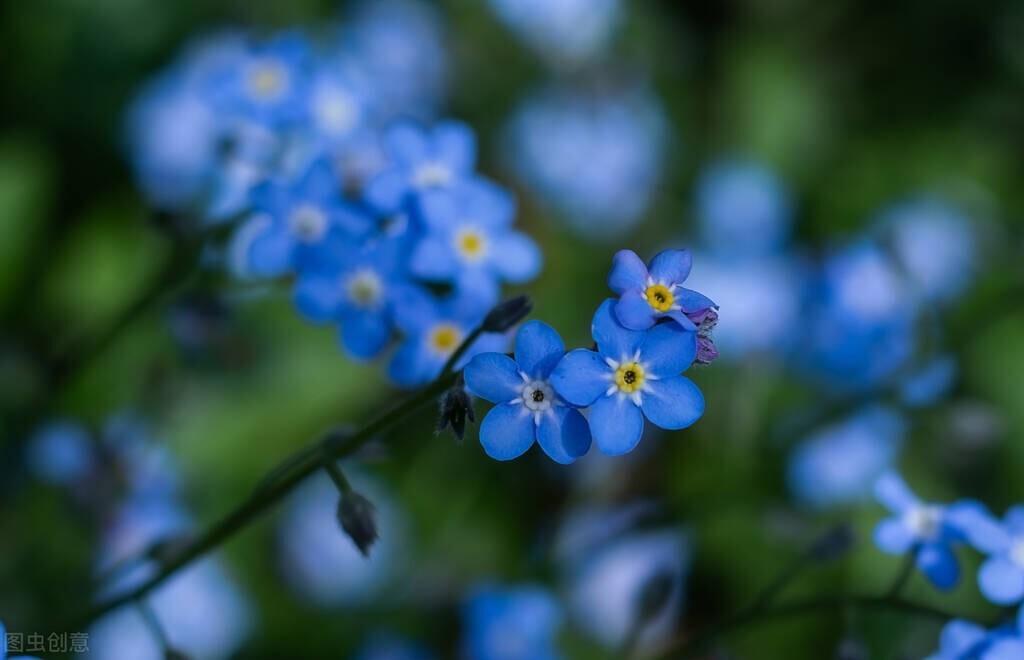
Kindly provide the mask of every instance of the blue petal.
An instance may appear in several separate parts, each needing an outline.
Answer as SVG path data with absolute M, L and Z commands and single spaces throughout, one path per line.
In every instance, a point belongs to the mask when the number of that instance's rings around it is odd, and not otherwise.
M 494 352 L 488 352 L 475 355 L 465 367 L 464 374 L 466 385 L 470 393 L 493 403 L 506 403 L 518 397 L 523 385 L 523 381 L 519 375 L 520 370 L 516 363 L 506 355 Z
M 611 382 L 611 369 L 599 353 L 585 349 L 575 349 L 564 356 L 555 367 L 549 380 L 558 394 L 566 401 L 577 406 L 588 406 L 605 394 Z
M 360 236 L 364 235 L 374 228 L 375 222 L 368 214 L 357 208 L 346 204 L 344 205 L 338 205 L 332 216 L 339 229 L 346 234 L 354 236 Z
M 344 296 L 344 292 L 336 277 L 326 277 L 319 274 L 300 277 L 295 287 L 294 296 L 295 305 L 300 313 L 305 317 L 315 322 L 328 322 L 338 319 Z
M 983 660 L 1021 660 L 1024 656 L 1024 639 L 1015 637 L 998 639 L 984 651 Z
M 246 270 L 249 274 L 259 277 L 277 277 L 291 271 L 294 248 L 294 243 L 290 234 L 284 226 L 279 223 L 271 222 L 267 227 L 265 232 L 253 237 L 248 247 Z
M 488 455 L 497 460 L 511 460 L 524 454 L 534 442 L 536 432 L 532 416 L 524 405 L 512 405 L 507 403 L 495 406 L 486 416 L 481 424 L 479 436 L 481 444 Z
M 418 203 L 421 216 L 429 229 L 442 233 L 446 233 L 455 229 L 457 224 L 465 220 L 464 211 L 461 206 L 460 201 L 456 196 L 456 191 L 448 188 L 431 188 L 421 192 L 418 198 Z
M 603 454 L 610 455 L 621 455 L 632 451 L 638 444 L 642 436 L 644 423 L 641 411 L 629 398 L 613 395 L 599 398 L 591 407 L 589 419 L 594 441 Z
M 438 124 L 433 131 L 433 145 L 436 156 L 456 172 L 468 172 L 473 169 L 476 157 L 476 140 L 473 131 L 465 123 L 449 121 Z
M 308 201 L 323 201 L 335 199 L 339 194 L 339 177 L 334 171 L 329 161 L 323 157 L 313 162 L 302 177 L 297 188 L 302 197 Z
M 437 236 L 427 236 L 420 240 L 413 251 L 410 261 L 410 269 L 413 274 L 424 279 L 438 281 L 450 281 L 459 270 L 457 262 L 450 243 Z
M 919 550 L 916 561 L 917 566 L 936 587 L 944 590 L 951 589 L 957 582 L 959 578 L 959 567 L 955 556 L 952 551 L 947 545 L 938 543 L 931 543 L 923 545 Z
M 946 519 L 953 527 L 961 533 L 968 543 L 978 550 L 986 554 L 994 554 L 1007 551 L 1011 543 L 1011 536 L 1003 526 L 992 516 L 984 505 L 976 501 L 966 500 L 950 505 L 947 510 Z
M 670 430 L 678 430 L 690 426 L 703 415 L 705 404 L 703 395 L 697 386 L 689 379 L 683 376 L 673 376 L 650 383 L 649 389 L 644 392 L 642 398 L 642 409 L 647 418 L 658 427 Z
M 404 387 L 414 387 L 428 382 L 439 367 L 434 361 L 429 359 L 423 346 L 421 337 L 412 337 L 404 342 L 397 350 L 390 363 L 388 369 L 389 377 L 398 385 Z
M 631 290 L 641 291 L 645 289 L 647 285 L 648 270 L 642 260 L 632 250 L 621 250 L 614 254 L 612 268 L 608 277 L 608 284 L 612 291 L 620 295 Z
M 542 262 L 541 252 L 533 240 L 519 232 L 511 231 L 494 237 L 491 258 L 495 269 L 503 279 L 513 284 L 524 283 L 536 277 L 540 270 Z
M 639 331 L 646 330 L 652 327 L 656 320 L 658 313 L 648 302 L 643 293 L 638 290 L 632 290 L 624 293 L 615 304 L 614 310 L 617 320 L 626 328 Z
M 392 313 L 396 326 L 407 335 L 414 335 L 422 332 L 438 318 L 438 304 L 431 294 L 421 287 L 409 284 L 393 287 L 392 294 Z
M 384 138 L 385 146 L 388 154 L 393 160 L 406 166 L 413 166 L 425 160 L 429 154 L 429 144 L 424 129 L 412 122 L 402 122 L 394 125 L 386 131 Z
M 515 214 L 515 201 L 511 194 L 501 187 L 487 180 L 480 178 L 475 178 L 470 181 L 458 185 L 457 189 L 462 198 L 464 218 L 469 218 L 482 226 L 495 230 L 507 228 L 512 224 Z
M 900 513 L 911 507 L 920 506 L 920 501 L 910 490 L 902 478 L 894 472 L 886 472 L 875 483 L 874 492 L 876 499 L 884 506 L 894 513 Z
M 979 587 L 984 596 L 991 602 L 998 605 L 1010 605 L 1019 603 L 1024 596 L 1024 570 L 1008 558 L 1000 556 L 988 559 L 981 566 L 978 573 L 978 581 Z
M 353 357 L 362 360 L 372 359 L 384 349 L 391 337 L 391 327 L 386 318 L 383 314 L 365 312 L 348 316 L 342 323 L 340 331 L 341 340 L 343 345 Z
M 716 304 L 709 298 L 698 292 L 680 287 L 674 291 L 675 302 L 680 305 L 683 312 L 690 313 L 696 313 L 716 306 Z
M 537 439 L 544 452 L 553 460 L 562 464 L 569 464 L 587 453 L 591 445 L 591 433 L 587 421 L 577 409 L 561 406 L 550 409 L 549 413 L 543 416 L 537 430 Z
M 685 331 L 674 323 L 663 323 L 648 331 L 640 348 L 640 360 L 651 374 L 659 379 L 677 375 L 689 368 L 695 358 L 697 349 L 697 337 L 695 333 Z
M 1016 505 L 1010 507 L 1003 516 L 1003 521 L 1007 529 L 1014 535 L 1024 534 L 1024 505 Z
M 904 554 L 912 548 L 916 540 L 910 529 L 898 518 L 887 518 L 878 523 L 873 534 L 875 545 L 884 552 L 892 554 Z
M 560 336 L 550 325 L 538 320 L 531 320 L 518 329 L 515 341 L 515 360 L 521 370 L 532 378 L 547 378 L 561 359 L 565 353 L 565 346 Z
M 602 355 L 620 361 L 631 359 L 643 341 L 644 333 L 639 331 L 629 330 L 622 326 L 615 317 L 613 310 L 616 300 L 607 298 L 600 306 L 594 315 L 591 328 L 592 335 Z
M 667 284 L 679 284 L 686 280 L 692 267 L 692 257 L 688 250 L 671 249 L 660 252 L 651 260 L 649 270 L 652 277 L 656 282 Z
M 987 637 L 987 631 L 980 626 L 966 621 L 955 619 L 946 624 L 943 628 L 940 637 L 940 650 L 942 655 L 951 658 L 959 658 L 969 653 L 974 647 L 982 642 Z
M 388 168 L 371 179 L 364 188 L 363 193 L 364 201 L 372 208 L 380 214 L 389 214 L 397 212 L 401 207 L 409 190 L 409 185 L 406 175 L 400 170 L 396 168 Z

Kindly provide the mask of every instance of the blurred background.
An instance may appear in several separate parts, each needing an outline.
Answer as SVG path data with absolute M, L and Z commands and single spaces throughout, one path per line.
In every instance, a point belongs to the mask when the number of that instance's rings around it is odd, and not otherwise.
M 382 539 L 365 561 L 334 521 L 337 494 L 325 476 L 310 480 L 265 518 L 158 590 L 149 602 L 173 646 L 193 657 L 549 657 L 476 652 L 516 598 L 527 610 L 500 630 L 551 637 L 562 658 L 616 657 L 636 621 L 639 598 L 653 583 L 666 588 L 637 643 L 652 654 L 738 610 L 824 531 L 848 522 L 857 539 L 845 555 L 800 577 L 790 595 L 882 592 L 901 564 L 874 548 L 869 534 L 883 512 L 870 498 L 871 483 L 889 467 L 899 468 L 917 492 L 936 502 L 974 496 L 999 511 L 1022 498 L 1024 466 L 1024 274 L 1020 262 L 1024 167 L 1024 4 L 915 1 L 873 10 L 849 1 L 620 2 L 616 0 L 177 2 L 51 0 L 4 5 L 0 33 L 7 54 L 0 63 L 0 413 L 0 615 L 10 631 L 48 635 L 92 601 L 99 575 L 129 555 L 202 528 L 242 500 L 269 467 L 332 424 L 357 424 L 401 397 L 380 366 L 346 358 L 334 331 L 304 322 L 293 309 L 288 281 L 241 278 L 214 249 L 197 273 L 180 268 L 181 247 L 197 230 L 178 221 L 199 150 L 214 150 L 179 79 L 204 44 L 298 28 L 340 60 L 374 96 L 375 120 L 460 118 L 478 134 L 480 172 L 516 193 L 518 226 L 542 247 L 544 271 L 528 286 L 537 317 L 556 327 L 569 345 L 590 345 L 589 328 L 615 250 L 630 247 L 646 258 L 668 245 L 694 251 L 691 285 L 720 304 L 716 363 L 688 371 L 704 392 L 708 411 L 690 430 L 669 433 L 650 427 L 637 451 L 614 459 L 592 453 L 571 466 L 556 465 L 536 450 L 509 464 L 486 458 L 471 428 L 463 444 L 436 433 L 430 408 L 345 463 L 352 483 L 377 506 Z M 747 628 L 718 642 L 725 658 L 925 657 L 935 646 L 941 622 L 890 613 L 833 611 Z M 103 658 L 162 658 L 160 642 L 140 611 L 128 606 L 88 628 L 91 654 Z M 972 579 L 977 557 L 964 553 L 965 579 L 948 595 L 915 578 L 906 594 L 953 610 L 992 616 Z M 208 217 L 228 216 L 250 173 L 224 167 L 228 181 Z M 346 142 L 356 172 L 373 156 Z M 112 582 L 123 585 L 154 566 L 140 564 Z

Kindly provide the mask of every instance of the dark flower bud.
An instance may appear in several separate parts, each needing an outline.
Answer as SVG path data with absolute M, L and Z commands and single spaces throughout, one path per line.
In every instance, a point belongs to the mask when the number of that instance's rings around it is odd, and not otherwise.
M 472 399 L 460 382 L 448 389 L 440 400 L 440 414 L 437 427 L 438 433 L 449 427 L 454 435 L 461 443 L 464 436 L 467 417 L 470 422 L 475 422 Z
M 848 524 L 841 524 L 827 532 L 815 541 L 810 548 L 810 555 L 814 560 L 822 562 L 831 561 L 840 557 L 850 550 L 856 541 L 856 537 L 852 526 Z
M 505 332 L 529 314 L 532 309 L 532 303 L 528 296 L 523 295 L 507 300 L 497 305 L 488 313 L 483 322 L 482 329 L 487 332 Z
M 698 336 L 697 341 L 697 354 L 695 360 L 698 364 L 710 364 L 720 355 L 713 341 L 708 337 L 702 336 Z
M 370 548 L 378 538 L 378 534 L 375 517 L 375 507 L 367 498 L 354 491 L 349 491 L 343 495 L 339 503 L 337 515 L 342 528 L 363 555 L 368 556 Z

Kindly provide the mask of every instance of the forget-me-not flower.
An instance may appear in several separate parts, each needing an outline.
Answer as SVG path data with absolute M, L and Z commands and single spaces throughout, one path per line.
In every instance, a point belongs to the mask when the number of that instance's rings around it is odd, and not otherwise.
M 684 330 L 675 322 L 662 323 L 645 332 L 626 329 L 618 322 L 613 311 L 615 300 L 607 299 L 594 314 L 591 331 L 599 351 L 580 349 L 569 352 L 553 371 L 551 379 L 557 393 L 573 405 L 590 407 L 589 419 L 593 438 L 602 452 L 611 455 L 625 454 L 635 448 L 642 435 L 645 417 L 658 427 L 675 430 L 688 427 L 702 416 L 705 404 L 702 393 L 692 381 L 681 374 L 695 360 L 697 349 L 697 333 Z
M 987 556 L 978 573 L 978 585 L 984 596 L 993 603 L 1001 605 L 1010 605 L 1018 603 L 1024 598 L 1024 506 L 1014 506 L 1007 511 L 1002 521 L 998 521 L 983 505 L 968 500 L 949 516 L 963 534 L 969 544 Z
M 1005 624 L 989 631 L 974 623 L 958 619 L 951 620 L 944 626 L 940 636 L 939 649 L 925 660 L 1018 660 L 1024 657 L 1024 610 L 1020 610 L 1013 624 Z
M 487 181 L 475 180 L 457 183 L 447 188 L 425 191 L 420 198 L 420 207 L 427 233 L 416 245 L 410 258 L 410 269 L 414 275 L 427 280 L 453 283 L 460 291 L 475 292 L 484 306 L 498 302 L 499 282 L 522 283 L 535 277 L 541 266 L 541 255 L 537 246 L 528 236 L 511 228 L 515 210 L 514 200 L 506 191 Z
M 646 265 L 632 250 L 621 250 L 614 255 L 612 268 L 608 278 L 609 287 L 620 296 L 615 305 L 615 316 L 624 327 L 633 330 L 645 330 L 652 327 L 660 318 L 667 317 L 673 319 L 683 328 L 693 332 L 698 328 L 692 319 L 715 307 L 715 303 L 705 296 L 682 286 L 691 271 L 692 259 L 689 251 L 673 249 L 660 252 Z
M 580 62 L 598 53 L 607 43 L 621 15 L 620 0 L 490 0 L 489 4 L 496 15 L 530 47 L 555 62 Z
M 875 527 L 874 538 L 876 546 L 883 551 L 892 554 L 916 553 L 916 566 L 939 589 L 951 589 L 959 580 L 959 566 L 952 548 L 953 543 L 961 539 L 961 533 L 950 523 L 947 506 L 924 502 L 911 492 L 902 478 L 893 472 L 888 472 L 880 477 L 875 485 L 875 498 L 893 513 L 892 517 L 883 520 Z
M 555 660 L 561 657 L 556 648 L 556 638 L 563 619 L 561 608 L 551 594 L 540 586 L 526 585 L 511 587 L 485 586 L 477 588 L 464 607 L 463 616 L 465 630 L 463 643 L 466 657 L 476 660 Z
M 480 427 L 480 440 L 487 454 L 497 460 L 511 460 L 523 454 L 537 441 L 548 456 L 560 463 L 570 463 L 587 452 L 591 443 L 590 428 L 581 413 L 557 395 L 549 380 L 552 372 L 566 352 L 561 338 L 555 330 L 543 322 L 535 320 L 522 325 L 515 336 L 515 359 L 499 353 L 483 353 L 474 357 L 464 369 L 465 384 L 471 393 L 496 404 L 483 420 Z

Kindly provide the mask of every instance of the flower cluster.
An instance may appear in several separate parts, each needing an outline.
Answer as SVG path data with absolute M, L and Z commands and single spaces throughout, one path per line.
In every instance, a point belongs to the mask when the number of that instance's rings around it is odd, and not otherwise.
M 466 384 L 471 393 L 497 404 L 485 417 L 480 428 L 480 440 L 487 454 L 499 460 L 509 460 L 524 454 L 536 441 L 555 462 L 570 463 L 587 452 L 593 439 L 603 453 L 617 456 L 634 450 L 642 435 L 645 418 L 659 428 L 675 430 L 691 426 L 704 412 L 704 398 L 695 384 L 682 374 L 694 361 L 710 361 L 716 353 L 708 333 L 718 316 L 713 301 L 682 286 L 690 271 L 691 257 L 687 250 L 666 250 L 645 265 L 634 252 L 624 250 L 616 253 L 608 284 L 620 297 L 603 301 L 593 317 L 591 332 L 597 348 L 567 351 L 558 333 L 544 322 L 532 321 L 522 326 L 516 336 L 514 357 L 494 352 L 478 354 L 465 368 Z
M 1001 521 L 993 516 L 983 504 L 972 500 L 961 500 L 948 505 L 925 502 L 916 496 L 899 476 L 890 472 L 882 476 L 876 484 L 875 496 L 893 515 L 877 524 L 874 536 L 876 545 L 883 551 L 894 554 L 912 553 L 917 567 L 937 588 L 950 589 L 959 581 L 960 571 L 953 547 L 964 543 L 986 556 L 977 573 L 978 588 L 988 601 L 1001 606 L 1018 606 L 1024 603 L 1024 506 L 1011 507 Z M 938 653 L 932 657 L 942 660 L 958 660 L 962 658 L 981 658 L 985 660 L 1024 657 L 1024 627 L 1016 621 L 988 631 L 974 624 L 954 619 L 944 629 Z

